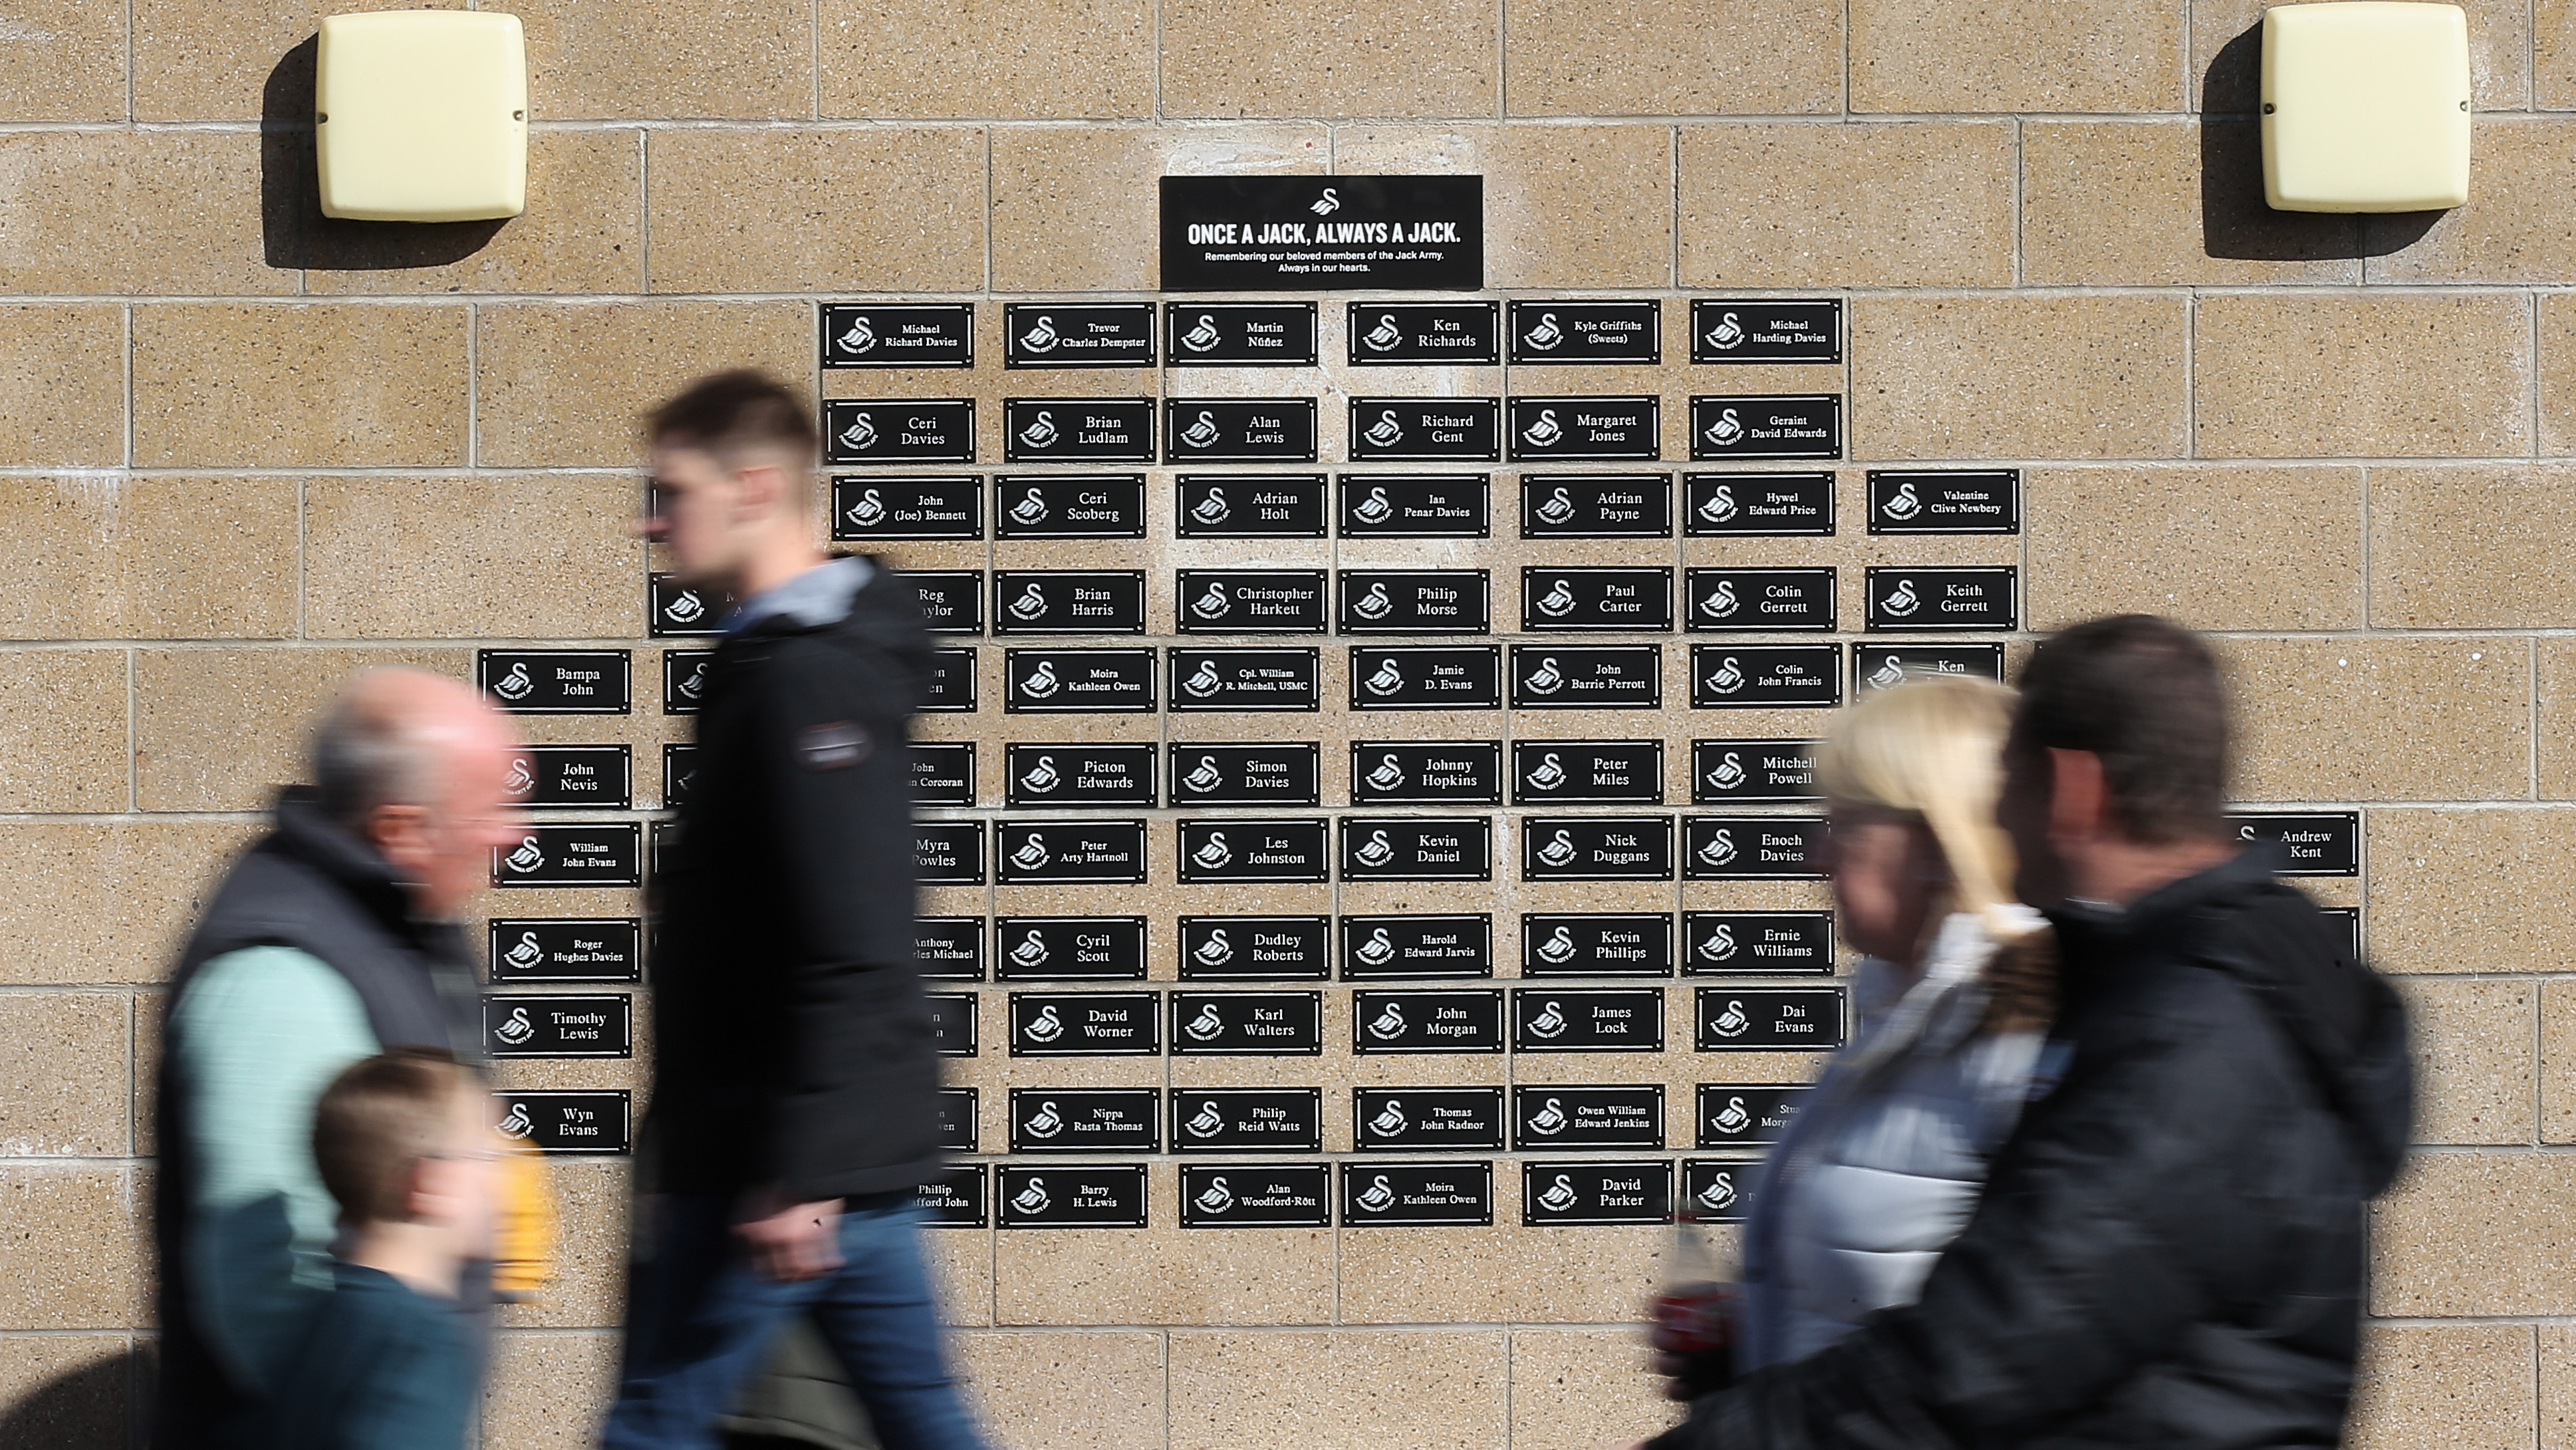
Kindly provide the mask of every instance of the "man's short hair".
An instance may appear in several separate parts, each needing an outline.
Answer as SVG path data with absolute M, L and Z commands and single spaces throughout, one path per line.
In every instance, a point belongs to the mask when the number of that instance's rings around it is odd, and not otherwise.
M 2147 844 L 2223 834 L 2231 750 L 2230 709 L 2218 662 L 2201 637 L 2173 621 L 2149 615 L 2125 615 L 2087 621 L 2054 634 L 2039 645 L 2018 682 L 2021 693 L 2008 750 L 2066 749 L 2090 752 L 2101 758 L 2112 810 L 2128 836 Z
M 770 376 L 754 369 L 736 369 L 703 376 L 647 414 L 646 435 L 653 446 L 694 447 L 726 457 L 747 448 L 768 447 L 789 451 L 809 465 L 817 453 L 817 435 L 810 410 L 796 392 Z
M 386 672 L 369 670 L 350 682 L 315 729 L 310 748 L 312 776 L 323 816 L 344 828 L 358 832 L 375 810 L 384 805 L 435 805 L 444 785 L 445 754 L 414 712 L 387 698 L 388 691 L 370 688 Z
M 407 1221 L 413 1169 L 420 1160 L 446 1149 L 455 1130 L 459 1097 L 467 1088 L 467 1076 L 452 1055 L 434 1048 L 404 1047 L 356 1062 L 340 1073 L 322 1095 L 314 1117 L 313 1150 L 319 1174 L 348 1224 Z

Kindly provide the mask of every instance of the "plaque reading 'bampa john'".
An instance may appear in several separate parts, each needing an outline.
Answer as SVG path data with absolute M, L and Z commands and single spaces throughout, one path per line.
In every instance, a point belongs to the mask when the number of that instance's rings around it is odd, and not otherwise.
M 1672 532 L 1672 480 L 1669 474 L 1571 474 L 1527 475 L 1522 479 L 1520 527 L 1524 538 L 1583 538 L 1670 537 Z
M 631 806 L 632 748 L 624 744 L 522 746 L 515 756 L 504 782 L 508 799 L 524 808 L 545 810 L 566 809 L 625 810 Z
M 1310 301 L 1282 303 L 1172 303 L 1165 306 L 1166 356 L 1174 367 L 1290 367 L 1315 365 L 1318 361 L 1317 304 Z
M 1346 817 L 1341 820 L 1341 870 L 1345 881 L 1402 881 L 1489 880 L 1491 876 L 1492 820 L 1481 817 Z
M 1150 648 L 1097 650 L 1009 650 L 1004 653 L 1006 713 L 1150 713 L 1155 707 L 1155 655 Z
M 1890 688 L 1915 678 L 1954 675 L 2002 681 L 2004 672 L 2004 647 L 1999 644 L 1857 644 L 1854 648 L 1854 689 L 1860 695 Z
M 1842 701 L 1840 644 L 1801 646 L 1729 645 L 1694 645 L 1691 652 L 1693 708 L 1830 708 Z
M 972 398 L 900 400 L 880 399 L 835 399 L 824 402 L 824 463 L 835 466 L 887 463 L 973 463 L 976 455 L 976 404 Z
M 1151 1087 L 1098 1089 L 1012 1088 L 1008 1096 L 1010 1152 L 1026 1154 L 1156 1152 L 1160 1146 L 1161 1093 Z
M 1005 821 L 995 825 L 995 881 L 1007 885 L 1118 883 L 1142 883 L 1146 878 L 1145 824 L 1141 821 Z
M 1589 803 L 1660 804 L 1663 799 L 1662 740 L 1648 739 L 1619 741 L 1523 740 L 1513 743 L 1513 796 L 1515 804 Z
M 1842 457 L 1841 401 L 1840 395 L 1789 395 L 1785 396 L 1694 396 L 1691 400 L 1691 456 L 1695 461 L 1744 458 L 1833 459 Z
M 690 715 L 698 712 L 707 684 L 707 668 L 714 652 L 709 650 L 665 649 L 662 654 L 663 710 L 666 715 Z
M 486 997 L 482 1005 L 486 1050 L 494 1057 L 564 1058 L 573 1057 L 626 1058 L 632 1054 L 631 999 L 624 994 Z
M 1499 804 L 1502 798 L 1500 742 L 1354 741 L 1351 746 L 1351 798 L 1354 805 L 1437 804 Z
M 1636 977 L 1673 975 L 1674 948 L 1672 917 L 1659 913 L 1602 913 L 1530 914 L 1521 916 L 1523 977 Z
M 1324 820 L 1216 820 L 1184 820 L 1178 823 L 1179 879 L 1183 884 L 1219 884 L 1249 882 L 1319 882 L 1328 879 L 1328 831 Z
M 1505 1145 L 1503 1089 L 1497 1087 L 1462 1088 L 1357 1088 L 1353 1092 L 1354 1144 L 1361 1151 L 1422 1151 L 1501 1150 Z
M 983 860 L 984 822 L 970 821 L 918 821 L 914 822 L 916 880 L 924 884 L 982 884 L 985 878 Z
M 1659 398 L 1647 396 L 1514 397 L 1508 404 L 1509 453 L 1515 461 L 1585 460 L 1654 460 L 1661 456 Z
M 1171 1100 L 1171 1141 L 1175 1152 L 1321 1151 L 1322 1093 L 1316 1088 L 1174 1088 Z
M 1491 364 L 1500 361 L 1498 304 L 1487 301 L 1430 303 L 1350 303 L 1348 314 L 1348 359 L 1352 366 L 1393 366 Z
M 1151 462 L 1154 457 L 1154 400 L 1149 398 L 1011 398 L 1004 401 L 1004 457 L 1010 463 Z
M 1523 1225 L 1532 1227 L 1626 1225 L 1652 1225 L 1670 1222 L 1673 1214 L 1674 1169 L 1668 1161 L 1623 1161 L 1594 1163 L 1528 1162 L 1523 1163 Z
M 2010 630 L 2016 627 L 2018 569 L 2012 566 L 1917 569 L 1872 566 L 1866 572 L 1867 629 L 1876 632 L 1952 630 Z
M 1685 879 L 1712 880 L 1823 879 L 1824 874 L 1825 821 L 1820 817 L 1788 816 L 1691 817 L 1685 824 Z
M 1157 804 L 1154 777 L 1154 746 L 1145 743 L 1015 742 L 1005 748 L 1005 804 L 1015 808 L 1152 807 Z
M 1320 634 L 1327 630 L 1327 571 L 1318 570 L 1180 570 L 1176 577 L 1176 625 L 1179 633 L 1271 633 Z
M 1491 978 L 1494 973 L 1491 916 L 1482 913 L 1430 915 L 1346 915 L 1340 919 L 1342 979 L 1360 981 L 1430 978 Z
M 828 369 L 924 367 L 967 368 L 973 364 L 973 304 L 874 303 L 856 304 L 825 303 L 820 307 L 821 365 Z
M 640 922 L 635 919 L 496 919 L 488 921 L 490 981 L 497 983 L 566 982 L 633 982 L 641 979 Z
M 1685 952 L 1683 970 L 1686 975 L 1831 975 L 1834 969 L 1833 914 L 1823 911 L 1746 912 L 1687 912 L 1684 917 Z
M 908 781 L 915 805 L 972 806 L 976 800 L 975 742 L 915 741 L 908 748 Z M 674 787 L 666 765 L 666 800 Z M 693 752 L 696 747 L 669 747 L 665 750 L 685 748 Z
M 642 837 L 639 823 L 587 823 L 525 827 L 516 846 L 494 848 L 491 854 L 491 880 L 499 887 L 633 887 L 641 884 Z
M 1174 463 L 1241 462 L 1314 462 L 1317 458 L 1317 405 L 1314 399 L 1172 399 L 1167 401 L 1166 450 L 1168 459 Z
M 1513 1094 L 1514 1142 L 1519 1151 L 1578 1151 L 1611 1148 L 1657 1149 L 1663 1146 L 1664 1097 L 1661 1085 L 1607 1086 L 1544 1086 L 1515 1087 Z
M 1740 739 L 1703 739 L 1692 742 L 1692 799 L 1695 804 L 1809 801 L 1823 799 L 1816 759 L 1820 741 L 1808 740 Z
M 1159 997 L 1151 992 L 1123 993 L 1013 993 L 1009 999 L 1010 1053 L 1016 1056 L 1158 1056 Z
M 1170 803 L 1176 807 L 1239 805 L 1296 807 L 1317 805 L 1320 798 L 1320 747 L 1314 742 L 1287 742 L 1272 744 L 1192 744 L 1176 742 L 1169 745 L 1171 766 Z
M 1483 287 L 1482 176 L 1449 175 L 1264 175 L 1166 176 L 1160 182 L 1161 285 L 1166 292 L 1242 291 L 1407 290 L 1476 291 Z
M 500 1113 L 496 1126 L 501 1133 L 550 1154 L 624 1154 L 631 1149 L 631 1095 L 624 1091 L 570 1090 L 520 1090 L 490 1094 Z
M 1515 989 L 1512 1002 L 1513 1048 L 1515 1052 L 1660 1052 L 1663 1047 L 1663 994 L 1661 988 L 1572 990 L 1552 987 Z
M 944 648 L 931 651 L 928 673 L 923 680 L 917 709 L 924 713 L 958 713 L 976 711 L 978 697 L 976 677 L 975 652 L 972 648 Z
M 994 957 L 997 980 L 1141 980 L 1146 976 L 1147 922 L 1142 916 L 1072 917 L 1004 916 L 994 921 Z
M 1495 398 L 1352 398 L 1349 403 L 1348 457 L 1356 461 L 1497 461 L 1500 455 L 1501 401 Z
M 1556 299 L 1517 300 L 1510 304 L 1510 361 L 1514 364 L 1652 364 L 1661 361 L 1660 302 L 1654 299 L 1585 301 Z
M 1320 708 L 1320 656 L 1315 649 L 1175 649 L 1168 652 L 1172 683 L 1171 708 L 1177 712 L 1314 711 Z
M 1686 474 L 1685 535 L 1693 537 L 1829 537 L 1836 532 L 1833 473 L 1779 473 Z
M 1151 367 L 1156 360 L 1154 309 L 1151 303 L 1008 303 L 1004 305 L 1005 368 L 1112 368 Z
M 1490 475 L 1480 473 L 1425 475 L 1345 474 L 1340 477 L 1339 530 L 1344 537 L 1488 537 L 1490 530 Z
M 1701 298 L 1692 300 L 1692 360 L 1695 364 L 1782 363 L 1838 364 L 1842 359 L 1842 302 L 1838 299 L 1792 300 Z
M 1141 1165 L 1089 1165 L 1043 1168 L 996 1164 L 995 1219 L 1002 1229 L 1097 1228 L 1142 1228 L 1148 1224 L 1146 1169 Z
M 1360 991 L 1352 993 L 1354 1051 L 1360 1054 L 1492 1054 L 1504 1051 L 1503 994 L 1500 990 L 1444 991 Z
M 988 1223 L 988 1165 L 974 1164 L 942 1168 L 917 1187 L 914 1201 L 927 1227 L 984 1229 Z
M 1322 997 L 1318 992 L 1176 992 L 1170 996 L 1172 1052 L 1179 1056 L 1313 1056 L 1322 1052 Z
M 1185 916 L 1179 919 L 1179 976 L 1185 980 L 1324 980 L 1330 973 L 1331 919 L 1321 916 Z
M 1823 1049 L 1842 1045 L 1844 1030 L 1844 996 L 1839 988 L 1752 989 L 1729 986 L 1696 988 L 1695 996 L 1697 1049 L 1704 1052 L 1751 1049 Z
M 979 1053 L 979 1018 L 976 993 L 925 993 L 924 1001 L 931 1044 L 936 1056 L 973 1057 Z
M 836 540 L 969 540 L 983 537 L 981 480 L 974 475 L 930 475 L 877 477 L 863 475 L 833 478 L 832 537 Z
M 1184 474 L 1177 476 L 1176 534 L 1185 538 L 1322 538 L 1326 532 L 1327 505 L 1326 480 L 1322 475 Z
M 1497 646 L 1474 647 L 1354 647 L 1349 651 L 1351 709 L 1356 710 L 1389 709 L 1497 709 L 1502 705 L 1501 655 Z
M 731 598 L 708 588 L 682 584 L 670 574 L 657 572 L 648 576 L 648 630 L 652 637 L 701 637 L 719 634 L 721 622 L 733 605 Z
M 627 714 L 631 704 L 631 664 L 628 650 L 561 651 L 478 650 L 476 670 L 477 685 L 501 712 L 519 714 Z
M 1488 1162 L 1431 1164 L 1377 1164 L 1345 1162 L 1340 1169 L 1342 1223 L 1347 1227 L 1406 1226 L 1491 1226 L 1493 1210 L 1492 1164 Z
M 1674 830 L 1670 816 L 1573 817 L 1530 817 L 1521 824 L 1523 881 L 1631 880 L 1672 880 L 1674 871 Z
M 1661 649 L 1653 645 L 1584 646 L 1550 644 L 1512 646 L 1512 707 L 1518 709 L 1654 709 L 1661 705 Z
M 930 633 L 970 635 L 982 633 L 985 577 L 981 570 L 959 570 L 951 571 L 908 571 L 900 577 L 914 592 L 923 627 Z
M 1183 1228 L 1324 1227 L 1331 1223 L 1331 1167 L 1327 1163 L 1268 1165 L 1183 1166 L 1179 1173 L 1181 1197 L 1180 1215 Z
M 1521 572 L 1522 599 L 1521 626 L 1525 632 L 1631 632 L 1670 631 L 1673 617 L 1673 571 L 1669 568 L 1558 567 L 1552 568 L 1525 567 Z
M 984 921 L 976 917 L 916 917 L 914 962 L 917 974 L 926 979 L 949 981 L 980 981 L 985 978 Z
M 1338 628 L 1344 634 L 1482 634 L 1490 631 L 1490 576 L 1485 570 L 1432 570 L 1418 571 L 1345 569 L 1338 574 Z
M 1836 568 L 1692 569 L 1686 571 L 1687 629 L 1696 632 L 1832 632 L 1837 621 Z
M 996 477 L 995 537 L 1007 539 L 1088 538 L 1142 538 L 1145 532 L 1144 478 L 1137 474 L 1047 476 L 1004 474 Z
M 2360 868 L 2360 817 L 2356 812 L 2326 812 L 2318 813 L 2231 813 L 2228 822 L 2240 844 L 2268 848 L 2276 873 L 2287 876 L 2356 876 Z
M 2020 474 L 2014 469 L 1983 470 L 1869 470 L 1866 476 L 1869 533 L 1876 534 L 2018 534 L 2020 526 Z
M 1696 1089 L 1697 1104 L 1695 1146 L 1701 1149 L 1757 1148 L 1778 1145 L 1814 1089 L 1809 1086 L 1701 1084 Z
M 980 1138 L 979 1090 L 972 1087 L 938 1089 L 935 1107 L 940 1146 L 944 1151 L 970 1153 L 978 1151 Z
M 995 570 L 992 576 L 994 633 L 999 634 L 1079 634 L 1142 633 L 1144 626 L 1144 574 L 1140 571 L 1069 571 Z

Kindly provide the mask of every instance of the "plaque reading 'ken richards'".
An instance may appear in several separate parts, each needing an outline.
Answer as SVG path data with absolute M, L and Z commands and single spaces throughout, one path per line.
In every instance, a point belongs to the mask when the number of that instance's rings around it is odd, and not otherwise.
M 1824 911 L 1739 912 L 1704 911 L 1684 913 L 1685 975 L 1832 975 L 1834 968 L 1833 913 Z
M 1375 290 L 1474 292 L 1483 288 L 1483 177 L 1470 175 L 1238 174 L 1163 177 L 1160 184 L 1161 287 L 1165 292 Z
M 1037 303 L 1004 304 L 1005 368 L 1012 369 L 1120 368 L 1151 367 L 1156 360 L 1154 310 L 1152 303 Z
M 519 714 L 627 714 L 631 708 L 631 654 L 624 650 L 575 651 L 478 650 L 477 655 L 477 685 L 501 712 Z
M 1493 301 L 1476 302 L 1444 302 L 1350 303 L 1348 314 L 1348 357 L 1352 367 L 1488 364 L 1499 362 L 1499 309 Z
M 1183 1088 L 1173 1090 L 1171 1102 L 1171 1140 L 1175 1152 L 1320 1151 L 1322 1103 L 1320 1088 Z

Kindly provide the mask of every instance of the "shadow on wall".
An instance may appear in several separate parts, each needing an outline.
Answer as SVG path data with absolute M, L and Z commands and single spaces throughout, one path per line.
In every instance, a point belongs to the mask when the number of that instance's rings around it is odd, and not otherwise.
M 2447 214 L 2440 211 L 2366 215 L 2274 211 L 2265 203 L 2259 118 L 2261 37 L 2259 23 L 2223 45 L 2204 74 L 2200 136 L 2204 254 L 2216 258 L 2285 262 L 2325 261 L 2385 256 L 2402 250 L 2427 234 Z
M 149 1352 L 139 1348 L 121 1354 L 93 1360 L 41 1384 L 17 1400 L 0 1408 L 0 1450 L 124 1450 L 128 1443 L 129 1405 L 144 1403 L 151 1367 Z
M 285 269 L 390 270 L 444 266 L 463 260 L 485 246 L 510 219 L 439 223 L 371 222 L 330 219 L 320 213 L 314 142 L 317 40 L 309 38 L 285 55 L 268 76 L 263 95 L 261 178 L 264 255 L 268 266 Z

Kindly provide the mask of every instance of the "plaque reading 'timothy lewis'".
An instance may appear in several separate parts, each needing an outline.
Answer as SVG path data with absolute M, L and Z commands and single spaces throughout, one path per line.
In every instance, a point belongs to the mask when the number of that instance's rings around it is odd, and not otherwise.
M 518 845 L 491 851 L 491 881 L 499 887 L 633 887 L 641 884 L 642 827 L 635 823 L 591 823 L 524 827 Z
M 1355 710 L 1389 709 L 1497 709 L 1502 705 L 1501 653 L 1496 646 L 1473 647 L 1353 647 L 1349 653 L 1351 708 Z
M 1654 645 L 1581 646 L 1551 643 L 1513 646 L 1511 703 L 1514 709 L 1653 709 L 1661 705 L 1661 649 Z
M 1529 977 L 1672 976 L 1674 944 L 1671 916 L 1659 913 L 1581 913 L 1522 915 L 1522 976 Z
M 996 477 L 997 509 L 994 534 L 1003 539 L 1096 538 L 1142 538 L 1145 532 L 1144 480 L 1140 474 L 1049 476 L 1008 474 Z
M 1267 175 L 1164 176 L 1160 184 L 1161 283 L 1164 291 L 1479 290 L 1483 285 L 1482 176 L 1450 175 Z
M 492 919 L 488 924 L 491 981 L 498 983 L 539 982 L 633 982 L 641 979 L 640 922 L 630 918 L 611 919 Z
M 1177 742 L 1170 745 L 1171 804 L 1176 807 L 1243 805 L 1295 807 L 1317 805 L 1320 798 L 1320 747 L 1314 742 L 1286 742 L 1274 744 L 1188 744 Z
M 821 365 L 828 369 L 908 367 L 971 367 L 973 359 L 973 304 L 900 303 L 824 304 L 820 307 Z
M 1660 361 L 1660 302 L 1654 299 L 1590 301 L 1540 299 L 1511 302 L 1510 361 L 1514 364 L 1652 364 Z
M 2012 630 L 2016 624 L 2018 569 L 2012 566 L 1911 569 L 1875 566 L 1866 570 L 1867 629 L 1874 632 L 1954 630 Z
M 1327 572 L 1320 570 L 1180 570 L 1176 578 L 1176 622 L 1179 633 L 1323 633 L 1327 626 Z
M 1155 703 L 1155 652 L 1148 649 L 1068 650 L 1011 649 L 1005 652 L 1005 709 L 1007 713 L 1151 713 Z
M 1662 740 L 1619 741 L 1521 740 L 1513 743 L 1513 796 L 1515 804 L 1661 804 L 1663 797 Z
M 927 400 L 835 399 L 824 402 L 824 463 L 836 466 L 887 463 L 972 463 L 975 458 L 975 399 Z
M 1312 399 L 1175 399 L 1167 400 L 1166 453 L 1174 463 L 1243 462 L 1314 462 L 1317 457 L 1318 404 Z
M 1695 645 L 1692 650 L 1692 707 L 1697 708 L 1828 708 L 1841 703 L 1841 650 L 1838 644 L 1803 646 L 1729 645 Z
M 1526 474 L 1522 480 L 1521 533 L 1527 538 L 1589 538 L 1670 537 L 1672 532 L 1672 480 L 1670 474 Z
M 982 481 L 974 475 L 931 475 L 880 477 L 862 475 L 833 478 L 832 538 L 839 541 L 882 539 L 968 540 L 982 538 Z
M 1691 457 L 1697 461 L 1739 458 L 1829 459 L 1842 457 L 1841 399 L 1839 395 L 1794 395 L 1790 396 L 1696 396 L 1691 399 Z
M 478 650 L 476 684 L 505 714 L 627 714 L 631 706 L 631 655 L 625 650 L 577 651 Z
M 1352 398 L 1349 403 L 1348 457 L 1358 461 L 1497 461 L 1500 455 L 1501 401 L 1495 398 Z
M 1695 994 L 1696 1042 L 1699 1051 L 1831 1048 L 1842 1044 L 1844 1031 L 1844 999 L 1840 988 L 1753 989 L 1730 986 L 1698 988 Z
M 1185 916 L 1180 919 L 1179 976 L 1185 980 L 1324 980 L 1330 973 L 1330 920 L 1322 916 Z
M 1175 367 L 1279 367 L 1312 366 L 1318 361 L 1317 304 L 1311 301 L 1283 303 L 1172 303 L 1165 307 L 1166 356 Z
M 1350 303 L 1348 314 L 1348 355 L 1351 366 L 1384 366 L 1488 364 L 1500 361 L 1498 304 L 1488 301 L 1444 303 Z
M 1152 303 L 1005 303 L 1005 368 L 1119 368 L 1152 366 L 1156 360 L 1154 312 Z
M 1832 536 L 1836 530 L 1835 475 L 1828 472 L 1696 473 L 1685 475 L 1685 534 L 1692 537 Z
M 1323 475 L 1184 474 L 1177 476 L 1176 534 L 1185 538 L 1324 538 L 1328 508 Z
M 629 1057 L 632 1051 L 631 998 L 621 995 L 485 997 L 482 1007 L 486 1050 L 494 1057 Z
M 1171 708 L 1177 712 L 1314 711 L 1320 708 L 1320 656 L 1314 649 L 1174 649 L 1167 652 L 1171 676 Z

